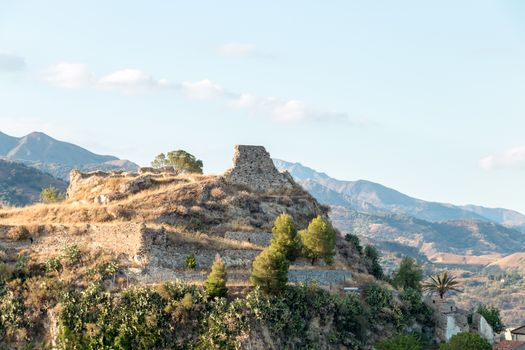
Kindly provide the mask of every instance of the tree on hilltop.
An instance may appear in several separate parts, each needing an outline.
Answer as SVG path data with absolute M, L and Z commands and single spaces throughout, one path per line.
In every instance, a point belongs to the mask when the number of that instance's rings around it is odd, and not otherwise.
M 204 284 L 204 286 L 207 292 L 212 298 L 219 297 L 226 297 L 228 292 L 226 285 L 227 281 L 227 274 L 225 265 L 219 254 L 217 254 L 210 273 L 207 279 Z
M 255 286 L 259 286 L 264 291 L 268 293 L 277 294 L 283 290 L 288 281 L 288 273 L 289 263 L 284 254 L 276 250 L 272 247 L 268 247 L 262 251 L 260 255 L 256 257 L 252 265 L 252 274 L 250 278 L 251 283 Z
M 195 156 L 183 150 L 178 150 L 174 151 L 171 151 L 166 154 L 162 153 L 156 156 L 154 160 L 151 162 L 151 166 L 155 168 L 171 167 L 175 170 L 182 173 L 195 173 L 202 174 L 203 170 L 203 164 L 202 160 L 197 159 Z
M 323 259 L 328 264 L 333 263 L 333 258 L 335 254 L 336 233 L 331 224 L 320 216 L 316 216 L 309 224 L 307 229 L 303 230 L 299 233 L 300 238 L 303 249 L 303 255 L 311 260 L 312 266 L 316 261 L 318 259 Z
M 64 194 L 60 193 L 59 189 L 55 188 L 57 187 L 50 186 L 50 187 L 45 188 L 41 191 L 40 198 L 43 203 L 47 204 L 56 203 L 61 201 L 65 198 Z
M 277 217 L 272 228 L 273 238 L 271 241 L 271 246 L 277 251 L 283 254 L 290 261 L 295 261 L 300 254 L 301 247 L 301 243 L 299 239 L 298 232 L 292 217 L 290 215 L 283 213 Z

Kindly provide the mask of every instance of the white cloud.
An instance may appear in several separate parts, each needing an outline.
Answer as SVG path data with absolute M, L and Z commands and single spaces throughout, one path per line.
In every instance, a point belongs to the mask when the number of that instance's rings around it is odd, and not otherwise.
M 11 54 L 4 53 L 0 53 L 0 72 L 2 71 L 7 72 L 11 72 L 22 71 L 26 69 L 26 63 L 24 58 Z
M 62 88 L 78 88 L 90 85 L 94 80 L 94 76 L 90 71 L 87 65 L 74 63 L 61 62 L 57 64 L 49 66 L 44 74 L 44 79 L 51 85 Z
M 184 93 L 190 98 L 204 100 L 213 98 L 218 97 L 224 94 L 223 88 L 219 85 L 207 79 L 193 82 L 183 82 L 181 85 Z
M 131 92 L 137 92 L 155 88 L 163 88 L 171 86 L 166 79 L 156 80 L 150 75 L 140 70 L 134 69 L 124 69 L 112 73 L 98 80 L 98 87 L 102 88 L 117 89 L 128 93 Z
M 501 153 L 487 156 L 479 161 L 480 166 L 485 169 L 488 170 L 500 168 L 506 168 L 525 167 L 525 146 L 520 146 L 505 151 Z
M 286 100 L 273 97 L 260 97 L 247 93 L 243 93 L 227 101 L 227 106 L 237 109 L 245 109 L 260 114 L 269 115 L 274 121 L 287 123 L 304 121 L 327 122 L 338 122 L 347 123 L 355 125 L 364 125 L 367 121 L 354 121 L 349 119 L 346 113 L 330 112 L 316 110 L 309 106 L 303 101 L 294 99 Z
M 236 57 L 234 58 L 252 56 L 257 54 L 256 49 L 256 45 L 248 43 L 227 43 L 220 47 L 219 52 L 222 56 L 229 57 Z
M 247 110 L 253 113 L 271 118 L 275 121 L 289 123 L 305 121 L 322 122 L 337 122 L 361 126 L 368 123 L 365 121 L 351 121 L 346 113 L 328 112 L 315 109 L 303 101 L 295 99 L 283 99 L 269 96 L 259 96 L 248 93 L 240 93 L 226 91 L 222 86 L 208 79 L 197 81 L 188 81 L 180 83 L 171 83 L 164 79 L 158 80 L 142 70 L 134 69 L 124 69 L 116 71 L 100 78 L 95 76 L 85 64 L 63 63 L 50 66 L 44 76 L 45 80 L 52 85 L 62 88 L 71 88 L 88 87 L 106 90 L 115 90 L 127 93 L 136 93 L 159 89 L 171 88 L 175 91 L 179 91 L 189 98 L 199 100 L 207 100 L 215 98 L 221 98 L 229 108 Z

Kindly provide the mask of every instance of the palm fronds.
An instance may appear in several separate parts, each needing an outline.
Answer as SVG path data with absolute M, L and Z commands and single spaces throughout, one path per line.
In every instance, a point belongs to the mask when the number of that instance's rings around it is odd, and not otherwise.
M 458 292 L 463 292 L 457 288 L 459 284 L 455 276 L 449 275 L 447 271 L 431 276 L 427 282 L 423 284 L 423 290 L 430 294 L 438 294 L 441 299 L 449 292 L 453 291 Z

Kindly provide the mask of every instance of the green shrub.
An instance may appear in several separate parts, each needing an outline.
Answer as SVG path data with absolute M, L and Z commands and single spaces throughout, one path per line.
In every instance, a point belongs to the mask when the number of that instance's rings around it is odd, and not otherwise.
M 56 203 L 62 201 L 66 197 L 55 187 L 52 186 L 45 188 L 41 191 L 40 198 L 43 203 L 47 204 Z
M 48 259 L 45 263 L 45 268 L 46 272 L 50 272 L 59 271 L 62 267 L 62 265 L 60 261 L 61 260 L 60 256 L 59 256 Z
M 383 270 L 380 264 L 379 259 L 379 253 L 376 248 L 370 245 L 367 245 L 364 252 L 366 257 L 369 262 L 369 273 L 371 273 L 374 277 L 378 279 L 382 279 L 384 276 Z
M 196 263 L 196 258 L 195 254 L 191 253 L 193 254 L 188 255 L 186 258 L 185 262 L 188 269 L 192 269 L 192 270 L 196 268 L 197 262 Z
M 226 297 L 228 292 L 226 285 L 227 281 L 227 277 L 226 268 L 224 263 L 219 255 L 217 254 L 210 273 L 207 280 L 204 284 L 204 287 L 210 297 L 214 298 L 219 297 Z
M 505 326 L 502 321 L 500 316 L 500 312 L 498 308 L 481 304 L 477 308 L 476 312 L 483 316 L 492 328 L 494 332 L 498 333 L 504 330 Z
M 378 350 L 419 350 L 423 349 L 420 339 L 414 335 L 397 335 L 382 341 L 375 345 Z
M 63 254 L 64 257 L 70 265 L 74 265 L 78 262 L 80 257 L 79 250 L 77 245 L 70 245 L 65 248 Z
M 363 247 L 361 246 L 359 237 L 356 235 L 348 233 L 348 234 L 345 235 L 345 240 L 351 243 L 359 254 L 362 255 L 363 253 Z
M 490 350 L 493 348 L 488 341 L 482 338 L 479 334 L 475 333 L 462 332 L 452 336 L 448 343 L 440 345 L 440 350 Z
M 365 301 L 370 307 L 373 311 L 378 312 L 382 309 L 390 306 L 392 301 L 392 293 L 388 290 L 378 285 L 370 285 L 367 289 L 365 293 Z

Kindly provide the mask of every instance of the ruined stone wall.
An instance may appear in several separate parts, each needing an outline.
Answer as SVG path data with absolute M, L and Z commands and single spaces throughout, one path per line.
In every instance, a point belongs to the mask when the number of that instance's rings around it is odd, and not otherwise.
M 225 238 L 228 239 L 235 240 L 243 242 L 248 242 L 260 246 L 265 247 L 269 245 L 271 240 L 274 236 L 270 233 L 264 232 L 232 232 L 230 231 L 225 233 Z
M 236 145 L 233 161 L 233 167 L 224 174 L 226 180 L 232 183 L 247 186 L 256 191 L 263 192 L 280 192 L 294 189 L 294 183 L 291 176 L 279 172 L 276 168 L 268 152 L 261 146 Z

